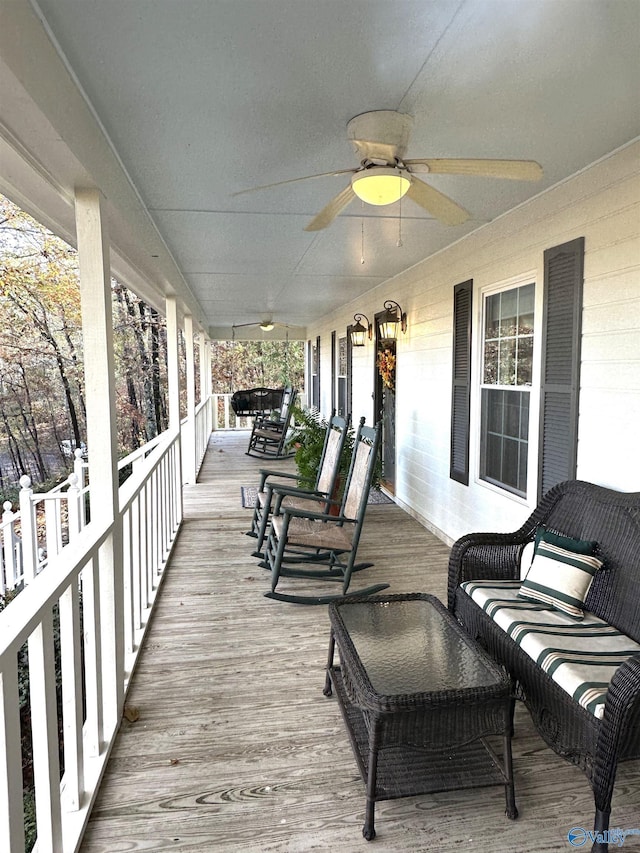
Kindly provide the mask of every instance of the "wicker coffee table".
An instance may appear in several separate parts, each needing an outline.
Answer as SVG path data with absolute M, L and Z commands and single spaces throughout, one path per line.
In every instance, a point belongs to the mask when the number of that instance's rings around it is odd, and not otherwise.
M 373 596 L 367 599 L 332 602 L 328 607 L 331 626 L 325 696 L 335 691 L 366 788 L 366 812 L 363 834 L 368 841 L 375 837 L 374 818 L 375 801 L 464 788 L 500 785 L 505 787 L 507 817 L 517 818 L 512 771 L 510 683 L 505 673 L 463 631 L 437 598 L 423 594 Z M 484 738 L 498 735 L 503 743 L 501 759 Z M 333 662 L 336 644 L 341 664 Z

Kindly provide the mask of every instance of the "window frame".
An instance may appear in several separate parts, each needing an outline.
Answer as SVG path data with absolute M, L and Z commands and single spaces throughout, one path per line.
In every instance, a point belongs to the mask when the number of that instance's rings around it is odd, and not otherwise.
M 476 362 L 475 377 L 472 385 L 474 390 L 476 418 L 474 431 L 476 440 L 475 482 L 482 487 L 521 503 L 528 504 L 531 496 L 535 491 L 534 482 L 537 477 L 537 464 L 535 460 L 537 449 L 537 419 L 539 396 L 540 317 L 538 271 L 533 270 L 507 280 L 485 286 L 480 290 L 477 308 L 478 333 L 476 337 Z M 520 385 L 510 385 L 488 384 L 484 382 L 485 362 L 485 335 L 488 298 L 511 290 L 515 290 L 533 284 L 533 318 L 531 382 Z M 491 478 L 487 478 L 483 471 L 486 448 L 485 413 L 483 409 L 483 389 L 493 389 L 511 391 L 527 391 L 529 400 L 528 420 L 526 488 L 524 492 Z

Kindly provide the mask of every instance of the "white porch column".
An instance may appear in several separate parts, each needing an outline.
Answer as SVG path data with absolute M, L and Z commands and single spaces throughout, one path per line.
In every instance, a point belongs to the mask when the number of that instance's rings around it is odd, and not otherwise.
M 123 613 L 122 535 L 118 501 L 117 436 L 115 398 L 115 378 L 109 248 L 106 227 L 101 208 L 101 196 L 98 190 L 78 188 L 75 195 L 77 240 L 79 261 L 84 360 L 91 517 L 99 524 L 111 524 L 111 531 L 99 553 L 99 566 L 102 672 L 104 724 L 107 733 L 118 725 L 122 711 L 124 691 L 124 638 Z
M 211 349 L 210 342 L 202 332 L 199 337 L 200 345 L 200 389 L 201 401 L 207 401 L 206 412 L 206 427 L 207 441 L 212 429 L 211 392 Z
M 203 332 L 200 332 L 197 337 L 197 344 L 199 351 L 199 356 L 200 402 L 208 398 L 207 378 L 208 358 L 208 350 L 207 341 Z
M 180 391 L 179 368 L 178 318 L 176 297 L 168 295 L 165 300 L 166 308 L 167 342 L 167 369 L 168 391 L 169 430 L 173 433 L 180 432 Z
M 184 318 L 184 326 L 186 357 L 187 422 L 185 426 L 184 441 L 184 457 L 185 461 L 183 473 L 183 482 L 191 484 L 196 484 L 196 445 L 195 398 L 195 371 L 194 348 L 193 317 L 187 314 Z

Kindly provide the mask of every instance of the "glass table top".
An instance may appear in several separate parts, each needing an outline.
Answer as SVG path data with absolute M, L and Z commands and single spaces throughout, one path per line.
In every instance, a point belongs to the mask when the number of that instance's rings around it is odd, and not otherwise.
M 447 612 L 442 610 L 428 598 L 406 600 L 350 602 L 338 608 L 340 618 L 355 648 L 358 657 L 375 692 L 385 696 L 477 688 L 494 685 L 501 679 L 497 671 L 457 627 Z

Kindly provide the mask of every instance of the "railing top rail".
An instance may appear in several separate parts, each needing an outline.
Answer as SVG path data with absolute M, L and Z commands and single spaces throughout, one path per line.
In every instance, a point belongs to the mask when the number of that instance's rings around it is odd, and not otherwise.
M 145 456 L 149 453 L 165 438 L 167 431 L 161 433 L 145 444 L 130 453 L 118 461 L 118 471 L 140 458 Z
M 51 560 L 51 566 L 55 566 L 55 571 L 45 571 L 38 575 L 0 614 L 0 670 L 3 669 L 3 658 L 8 654 L 16 654 L 17 652 L 40 622 L 42 612 L 51 607 L 60 598 L 61 594 L 95 556 L 111 530 L 112 524 L 101 528 L 94 522 L 81 531 L 73 541 Z
M 151 472 L 159 463 L 163 457 L 180 438 L 179 432 L 173 433 L 166 431 L 160 436 L 165 442 L 160 446 L 154 447 L 153 452 L 144 459 L 144 466 L 138 475 L 135 473 L 122 484 L 119 489 L 119 510 L 121 514 L 126 511 L 131 503 L 143 487 Z

